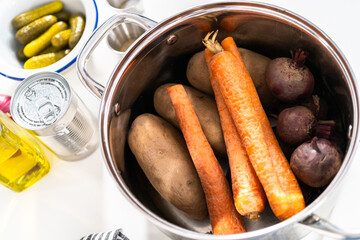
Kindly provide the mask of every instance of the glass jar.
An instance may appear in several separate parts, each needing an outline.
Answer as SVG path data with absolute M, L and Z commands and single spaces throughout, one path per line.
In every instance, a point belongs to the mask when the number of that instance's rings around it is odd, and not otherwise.
M 19 126 L 11 119 L 0 110 L 0 183 L 16 192 L 20 192 L 32 185 L 49 172 L 50 168 L 50 164 L 39 142 L 28 132 Z

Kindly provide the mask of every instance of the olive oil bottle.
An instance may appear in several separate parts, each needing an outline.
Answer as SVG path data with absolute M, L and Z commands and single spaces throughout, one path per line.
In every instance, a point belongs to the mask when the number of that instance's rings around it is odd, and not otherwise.
M 29 187 L 49 172 L 50 168 L 50 164 L 39 143 L 33 136 L 14 122 L 6 115 L 0 111 L 0 183 L 16 192 L 20 192 Z

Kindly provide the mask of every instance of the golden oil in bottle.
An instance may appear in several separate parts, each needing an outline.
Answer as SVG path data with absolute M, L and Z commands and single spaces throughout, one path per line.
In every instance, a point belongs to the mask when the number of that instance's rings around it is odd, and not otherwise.
M 0 183 L 16 192 L 20 192 L 33 184 L 49 172 L 50 168 L 50 165 L 38 141 L 25 130 L 19 126 L 0 110 Z

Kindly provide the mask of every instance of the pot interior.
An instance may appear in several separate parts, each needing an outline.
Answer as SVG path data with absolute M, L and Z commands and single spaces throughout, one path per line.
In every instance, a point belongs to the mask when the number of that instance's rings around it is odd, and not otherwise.
M 337 142 L 345 154 L 347 152 L 352 134 L 351 129 L 354 124 L 353 112 L 354 106 L 353 80 L 349 69 L 341 54 L 330 40 L 319 30 L 308 22 L 284 10 L 258 4 L 240 3 L 229 3 L 225 5 L 210 5 L 206 8 L 195 8 L 163 22 L 143 35 L 140 41 L 131 48 L 123 60 L 114 71 L 107 89 L 103 106 L 107 106 L 108 118 L 104 120 L 106 124 L 103 131 L 109 144 L 102 147 L 109 152 L 109 156 L 106 160 L 110 170 L 120 187 L 133 202 L 145 211 L 177 226 L 193 231 L 205 233 L 211 231 L 209 220 L 197 221 L 188 218 L 164 200 L 151 185 L 137 163 L 126 142 L 127 133 L 132 121 L 141 113 L 152 113 L 157 115 L 153 106 L 153 95 L 156 88 L 161 85 L 168 82 L 175 82 L 189 85 L 186 76 L 187 63 L 193 54 L 204 49 L 202 41 L 207 32 L 219 29 L 218 41 L 228 36 L 232 36 L 239 47 L 243 47 L 272 58 L 283 56 L 291 57 L 290 50 L 300 47 L 309 52 L 306 64 L 315 76 L 315 92 L 327 101 L 331 110 L 326 118 L 337 121 Z M 270 226 L 279 223 L 268 206 L 258 221 L 246 221 L 247 230 L 252 231 Z M 300 183 L 308 207 L 326 188 L 312 188 Z M 227 159 L 219 157 L 219 161 L 227 170 L 228 166 Z M 117 103 L 121 113 L 115 114 L 114 107 Z

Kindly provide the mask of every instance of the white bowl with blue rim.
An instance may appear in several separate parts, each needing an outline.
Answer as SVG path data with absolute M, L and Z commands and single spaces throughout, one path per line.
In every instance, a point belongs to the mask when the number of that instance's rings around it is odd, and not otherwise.
M 78 54 L 82 47 L 95 29 L 96 29 L 98 22 L 98 10 L 96 0 L 62 0 L 65 10 L 71 13 L 82 13 L 86 19 L 85 29 L 77 45 L 63 58 L 51 65 L 37 69 L 23 69 L 23 62 L 19 61 L 16 56 L 16 52 L 21 46 L 17 41 L 15 37 L 16 32 L 11 23 L 12 19 L 17 15 L 21 13 L 51 2 L 51 0 L 0 0 L 1 9 L 0 10 L 0 28 L 1 32 L 0 37 L 0 77 L 4 77 L 20 81 L 29 76 L 35 73 L 45 71 L 60 72 L 71 66 L 76 60 Z

